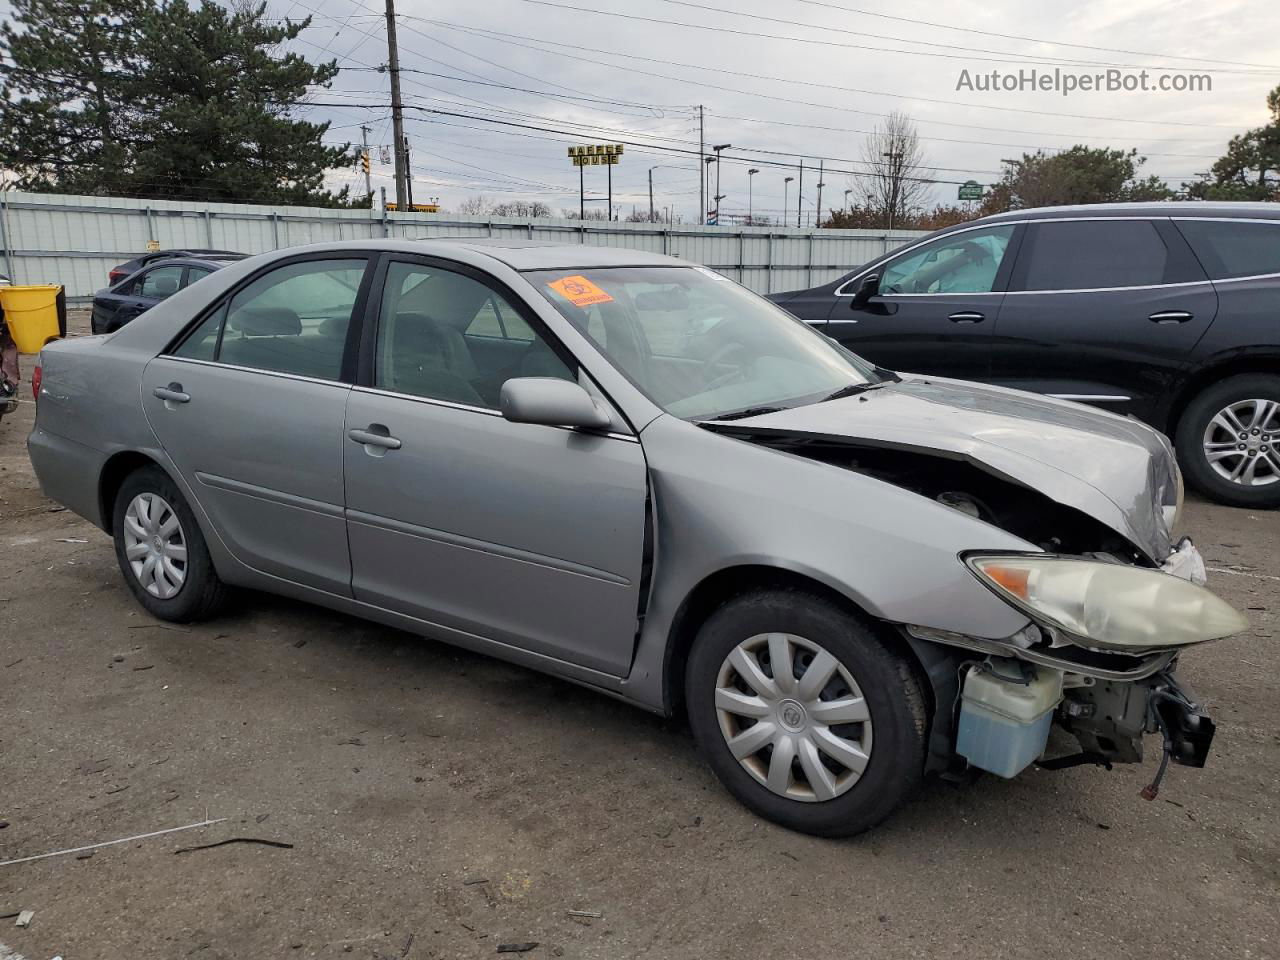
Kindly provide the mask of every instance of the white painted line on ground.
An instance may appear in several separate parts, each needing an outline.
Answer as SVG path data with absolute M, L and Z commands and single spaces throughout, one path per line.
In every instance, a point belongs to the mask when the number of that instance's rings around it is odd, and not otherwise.
M 202 827 L 226 821 L 227 817 L 217 819 L 207 819 L 203 821 L 186 825 L 84 846 L 0 862 L 1 867 L 52 857 L 71 854 L 116 844 L 124 843 Z M 0 960 L 5 960 L 1 954 Z
M 1280 576 L 1254 573 L 1240 570 L 1236 570 L 1225 568 L 1221 568 L 1207 567 L 1209 572 L 1238 576 L 1251 577 L 1249 578 L 1271 581 L 1280 581 Z

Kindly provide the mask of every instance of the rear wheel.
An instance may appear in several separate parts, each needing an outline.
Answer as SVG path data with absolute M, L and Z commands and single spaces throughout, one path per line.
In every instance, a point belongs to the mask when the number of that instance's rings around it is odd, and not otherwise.
M 1193 399 L 1180 420 L 1176 436 L 1178 454 L 1188 481 L 1203 493 L 1220 502 L 1243 507 L 1280 507 L 1280 380 L 1280 376 L 1269 374 L 1247 374 L 1229 378 L 1207 389 Z
M 142 467 L 126 478 L 117 494 L 112 515 L 116 554 L 124 579 L 137 599 L 154 617 L 175 622 L 187 622 L 211 616 L 225 601 L 226 589 L 216 573 L 195 517 L 175 484 L 159 467 Z
M 686 675 L 686 696 L 691 726 L 700 747 L 721 781 L 741 802 L 760 815 L 792 829 L 821 836 L 847 836 L 866 830 L 883 820 L 917 784 L 923 774 L 927 721 L 923 691 L 909 661 L 863 622 L 823 597 L 802 591 L 780 590 L 747 594 L 728 603 L 709 618 L 696 639 Z

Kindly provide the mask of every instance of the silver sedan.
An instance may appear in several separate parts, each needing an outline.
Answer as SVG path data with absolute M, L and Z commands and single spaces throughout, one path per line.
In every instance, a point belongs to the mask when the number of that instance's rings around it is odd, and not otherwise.
M 1203 565 L 1192 543 L 1172 539 L 1182 486 L 1167 440 L 1141 424 L 1063 401 L 876 368 L 737 284 L 692 263 L 629 251 L 485 241 L 387 241 L 311 246 L 245 259 L 178 293 L 113 335 L 55 342 L 42 351 L 31 457 L 45 491 L 113 536 L 124 581 L 148 613 L 175 622 L 213 616 L 235 585 L 284 594 L 524 664 L 667 714 L 685 712 L 700 747 L 727 788 L 755 812 L 795 829 L 831 837 L 864 830 L 886 817 L 926 774 L 957 775 L 972 767 L 1010 778 L 1029 766 L 1142 761 L 1145 736 L 1160 733 L 1157 784 L 1167 761 L 1203 766 L 1214 724 L 1174 672 L 1180 648 L 1241 631 L 1245 620 L 1203 586 Z M 1045 759 L 1052 724 L 1073 733 L 1080 751 Z

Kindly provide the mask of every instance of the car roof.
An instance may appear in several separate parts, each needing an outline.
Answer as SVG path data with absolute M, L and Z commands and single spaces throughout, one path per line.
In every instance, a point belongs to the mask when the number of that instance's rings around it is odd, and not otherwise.
M 1116 203 L 1045 207 L 1013 210 L 957 225 L 965 226 L 1014 220 L 1035 220 L 1071 217 L 1159 217 L 1255 219 L 1280 220 L 1280 204 L 1265 202 L 1166 201 L 1162 202 Z
M 153 269 L 157 267 L 170 265 L 179 266 L 203 266 L 213 269 L 220 269 L 228 265 L 232 261 L 228 259 L 223 259 L 199 257 L 166 257 L 147 262 L 138 271 Z
M 462 249 L 479 253 L 497 260 L 518 271 L 548 270 L 569 267 L 579 268 L 633 266 L 688 266 L 687 262 L 670 256 L 629 249 L 525 240 L 476 238 L 472 239 L 434 239 L 414 241 L 416 249 L 426 252 Z

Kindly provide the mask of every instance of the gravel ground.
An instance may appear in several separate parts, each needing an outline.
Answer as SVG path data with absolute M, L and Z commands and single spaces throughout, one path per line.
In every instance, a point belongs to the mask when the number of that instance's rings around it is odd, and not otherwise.
M 891 821 L 870 835 L 835 843 L 789 833 L 753 817 L 724 794 L 697 756 L 686 729 L 568 684 L 409 635 L 277 598 L 246 593 L 218 620 L 180 630 L 149 619 L 125 591 L 106 535 L 41 497 L 25 452 L 33 406 L 0 421 L 0 835 L 0 861 L 218 819 L 206 827 L 0 868 L 0 915 L 35 910 L 28 928 L 0 920 L 0 945 L 32 960 L 143 957 L 270 957 L 465 958 L 495 956 L 500 944 L 531 943 L 530 958 L 924 957 L 1280 958 L 1280 640 L 1280 517 L 1191 501 L 1184 523 L 1209 560 L 1214 588 L 1249 613 L 1250 633 L 1189 652 L 1182 672 L 1213 709 L 1220 728 L 1208 769 L 1173 768 L 1157 801 L 1138 799 L 1155 765 L 1027 773 L 1009 783 L 990 776 L 962 788 L 933 782 Z M 247 836 L 292 846 L 235 843 L 184 852 L 183 848 Z

